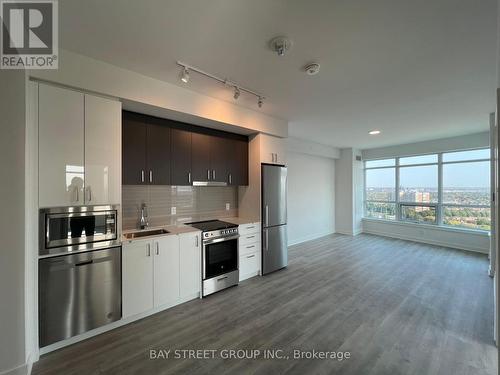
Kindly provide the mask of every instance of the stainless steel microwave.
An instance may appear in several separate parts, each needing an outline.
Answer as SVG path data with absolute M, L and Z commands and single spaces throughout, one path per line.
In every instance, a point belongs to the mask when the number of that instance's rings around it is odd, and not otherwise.
M 47 208 L 40 210 L 39 227 L 39 255 L 44 255 L 61 254 L 85 251 L 110 247 L 115 246 L 120 244 L 119 229 L 119 205 L 110 205 L 108 206 L 81 206 L 69 207 Z

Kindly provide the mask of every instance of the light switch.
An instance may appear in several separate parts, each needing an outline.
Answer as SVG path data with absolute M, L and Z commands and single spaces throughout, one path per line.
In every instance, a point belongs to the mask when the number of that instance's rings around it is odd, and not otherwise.
M 176 215 L 176 207 L 171 207 L 171 215 Z
M 226 203 L 226 210 L 230 210 L 230 203 Z

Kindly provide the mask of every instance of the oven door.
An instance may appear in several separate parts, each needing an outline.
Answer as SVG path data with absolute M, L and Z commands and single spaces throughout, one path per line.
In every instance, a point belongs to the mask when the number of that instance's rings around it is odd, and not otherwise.
M 52 253 L 51 249 L 61 248 L 74 249 L 94 248 L 93 243 L 107 241 L 105 242 L 116 241 L 118 238 L 117 221 L 118 217 L 117 210 L 93 210 L 89 207 L 89 211 L 55 212 L 46 210 L 42 210 L 40 216 L 41 228 L 43 224 L 43 233 L 44 239 L 40 238 L 41 244 L 40 251 L 40 255 Z
M 205 280 L 233 271 L 238 270 L 238 241 L 239 235 L 235 236 L 203 241 L 203 279 Z

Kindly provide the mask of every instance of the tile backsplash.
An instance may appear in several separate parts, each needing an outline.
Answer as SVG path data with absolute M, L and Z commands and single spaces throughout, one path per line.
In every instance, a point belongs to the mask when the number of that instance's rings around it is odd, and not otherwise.
M 233 217 L 238 215 L 238 187 L 203 187 L 181 186 L 162 186 L 156 185 L 140 186 L 124 185 L 122 190 L 123 229 L 137 229 L 140 216 L 140 208 L 142 203 L 146 203 L 150 226 L 157 226 L 174 224 L 185 222 L 225 217 Z M 171 214 L 171 207 L 176 207 L 176 215 Z M 226 203 L 230 204 L 230 209 L 226 211 Z

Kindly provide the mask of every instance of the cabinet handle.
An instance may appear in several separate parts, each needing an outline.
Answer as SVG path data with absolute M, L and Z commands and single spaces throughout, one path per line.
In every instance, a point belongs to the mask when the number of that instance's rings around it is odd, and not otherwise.
M 255 226 L 247 226 L 246 229 L 251 229 L 255 228 Z
M 152 183 L 153 181 L 153 172 L 151 169 L 149 172 L 149 182 Z
M 245 238 L 249 239 L 254 238 L 256 237 L 253 235 L 252 236 L 248 236 Z
M 156 242 L 156 255 L 159 255 L 159 244 L 160 243 Z
M 188 172 L 188 183 L 192 184 L 191 183 L 192 181 L 191 180 L 191 172 Z
M 89 202 L 92 200 L 92 196 L 91 187 L 90 185 L 88 188 Z
M 255 257 L 255 254 L 252 255 L 248 256 L 247 255 L 247 259 Z
M 230 172 L 229 177 L 229 184 L 232 184 L 232 175 Z
M 216 180 L 216 173 L 215 168 L 212 172 L 212 176 L 213 180 Z
M 151 255 L 151 246 L 148 242 L 147 247 L 147 256 L 150 257 Z
M 199 247 L 198 246 L 199 241 L 198 243 L 199 239 L 198 241 L 198 235 L 196 235 L 195 240 L 195 247 Z
M 208 168 L 207 173 L 207 179 L 210 180 L 210 171 Z
M 253 245 L 245 247 L 248 249 L 256 247 L 254 246 L 256 245 Z
M 75 201 L 78 202 L 79 198 L 79 196 L 78 187 L 75 187 L 74 190 L 74 192 L 76 196 L 76 197 Z
M 141 182 L 143 182 L 144 184 L 145 180 L 145 174 L 144 170 L 141 170 Z

